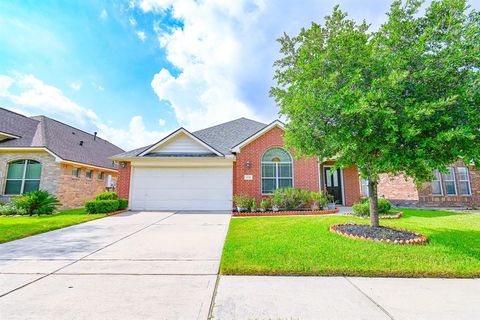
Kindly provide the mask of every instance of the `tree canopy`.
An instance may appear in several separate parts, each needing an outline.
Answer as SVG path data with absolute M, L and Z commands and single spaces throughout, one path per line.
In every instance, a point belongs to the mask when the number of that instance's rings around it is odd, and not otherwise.
M 461 157 L 468 163 L 480 164 L 480 12 L 469 8 L 465 0 L 452 0 L 432 1 L 423 14 L 419 13 L 423 1 L 415 0 L 397 0 L 391 5 L 387 21 L 376 31 L 370 31 L 367 22 L 358 23 L 350 19 L 336 6 L 331 15 L 326 17 L 323 24 L 313 23 L 294 37 L 285 34 L 279 39 L 281 56 L 274 64 L 276 86 L 271 88 L 270 93 L 280 107 L 280 114 L 286 117 L 285 141 L 301 155 L 318 156 L 328 159 L 335 158 L 339 167 L 357 165 L 362 176 L 375 181 L 381 173 L 396 174 L 403 172 L 419 183 L 430 179 L 432 170 L 444 168 Z

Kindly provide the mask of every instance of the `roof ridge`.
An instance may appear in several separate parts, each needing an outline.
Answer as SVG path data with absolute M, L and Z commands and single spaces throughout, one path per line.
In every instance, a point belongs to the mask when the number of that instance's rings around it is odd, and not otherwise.
M 235 119 L 225 122 L 215 125 L 208 127 L 192 132 L 193 133 L 199 132 L 205 130 L 213 128 L 227 124 L 233 122 L 243 119 L 258 123 L 259 124 L 266 125 L 268 124 L 244 117 L 240 117 L 240 118 Z
M 22 117 L 30 119 L 37 121 L 39 120 L 33 119 L 32 118 L 32 117 L 27 116 L 18 112 L 13 111 L 8 109 L 4 107 L 0 107 L 0 109 L 2 109 L 10 113 L 15 114 Z

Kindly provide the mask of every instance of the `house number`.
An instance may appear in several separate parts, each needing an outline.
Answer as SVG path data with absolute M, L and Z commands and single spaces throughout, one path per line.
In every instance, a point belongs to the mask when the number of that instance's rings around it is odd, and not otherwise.
M 244 180 L 253 180 L 253 175 L 244 175 Z

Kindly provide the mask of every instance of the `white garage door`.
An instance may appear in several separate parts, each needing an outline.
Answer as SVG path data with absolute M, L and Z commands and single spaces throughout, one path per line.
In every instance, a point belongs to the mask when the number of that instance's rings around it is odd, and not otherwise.
M 232 206 L 232 167 L 220 168 L 142 168 L 137 167 L 133 168 L 131 186 L 130 208 L 134 210 L 231 210 Z

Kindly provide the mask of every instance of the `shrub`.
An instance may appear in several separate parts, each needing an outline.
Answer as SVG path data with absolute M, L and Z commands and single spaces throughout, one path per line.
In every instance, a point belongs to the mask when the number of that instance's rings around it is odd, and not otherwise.
M 327 195 L 324 194 L 319 192 L 311 192 L 310 195 L 310 199 L 312 202 L 312 207 L 320 209 L 323 209 L 327 203 L 328 202 L 328 198 Z
M 25 215 L 27 214 L 27 210 L 22 208 L 19 208 L 12 203 L 8 203 L 4 205 L 0 205 L 0 215 Z
M 96 210 L 96 200 L 89 200 L 85 202 L 85 209 L 88 214 L 93 214 L 97 213 Z
M 246 194 L 242 194 L 238 195 L 235 195 L 234 198 L 235 203 L 237 207 L 245 209 L 247 209 L 251 207 L 251 198 Z
M 101 193 L 96 196 L 96 200 L 117 200 L 118 198 L 118 197 L 117 193 L 113 192 L 104 192 L 102 193 Z
M 249 207 L 248 207 L 251 212 L 256 212 L 258 207 L 257 205 L 257 201 L 256 198 L 251 198 L 250 200 Z
M 57 206 L 61 204 L 58 199 L 47 191 L 43 190 L 37 190 L 12 198 L 12 201 L 17 208 L 25 209 L 28 215 L 39 214 L 52 214 Z
M 108 213 L 113 212 L 118 210 L 119 206 L 119 201 L 117 200 L 95 200 L 95 212 L 98 213 Z
M 119 203 L 118 210 L 123 210 L 127 209 L 128 205 L 128 200 L 126 199 L 121 198 L 119 199 L 118 200 Z
M 260 203 L 260 207 L 262 210 L 267 211 L 270 205 L 270 201 L 269 198 L 263 198 Z
M 279 189 L 274 190 L 273 195 L 274 198 L 277 197 L 281 198 L 281 206 L 288 210 L 298 209 L 303 207 L 307 204 L 310 199 L 310 193 L 308 190 L 293 188 L 285 188 Z
M 369 216 L 370 212 L 369 211 L 369 203 L 368 198 L 364 198 L 366 199 L 361 199 L 361 202 L 359 203 L 354 204 L 352 208 L 355 215 L 361 216 L 366 217 L 364 216 Z M 378 198 L 378 205 L 379 215 L 388 215 L 390 214 L 391 206 L 391 202 L 384 198 Z

